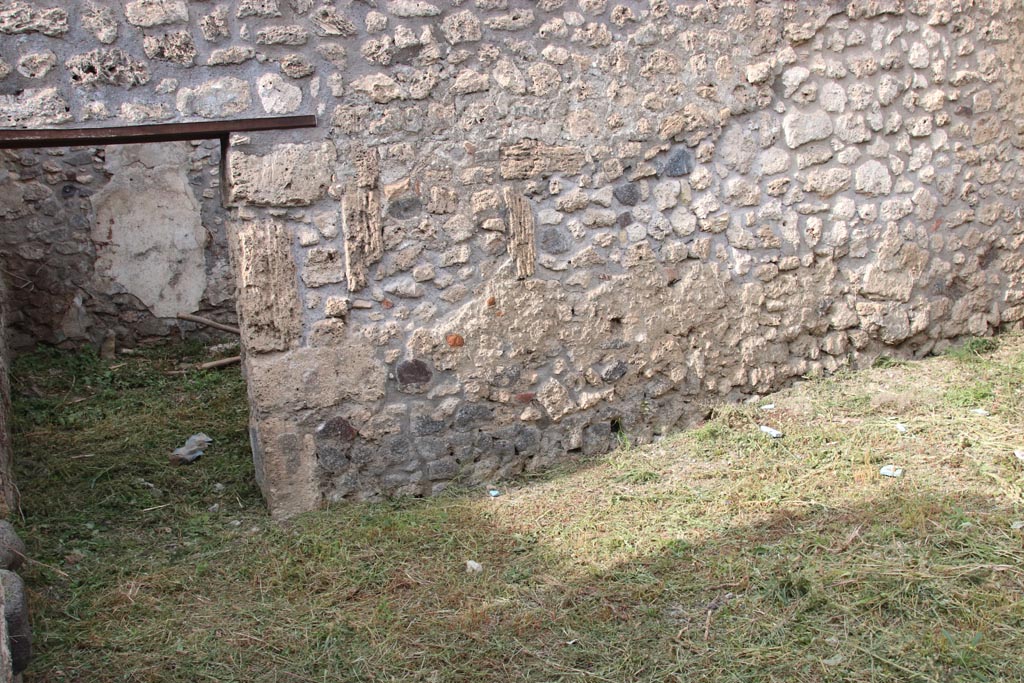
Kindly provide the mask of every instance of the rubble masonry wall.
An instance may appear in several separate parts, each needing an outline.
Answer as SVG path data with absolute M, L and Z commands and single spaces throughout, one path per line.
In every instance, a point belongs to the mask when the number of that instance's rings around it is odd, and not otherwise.
M 1019 37 L 1024 31 L 1024 9 L 1012 1 L 868 0 L 829 2 L 536 0 L 273 0 L 29 3 L 16 0 L 0 8 L 0 125 L 10 127 L 119 124 L 313 113 L 318 129 L 234 136 L 224 175 L 231 212 L 227 233 L 238 293 L 258 476 L 272 510 L 283 516 L 333 500 L 436 492 L 455 480 L 481 482 L 544 466 L 570 453 L 606 451 L 621 433 L 642 440 L 700 418 L 711 404 L 769 392 L 796 378 L 887 355 L 924 356 L 965 335 L 985 335 L 1024 318 L 1021 196 L 1024 93 Z

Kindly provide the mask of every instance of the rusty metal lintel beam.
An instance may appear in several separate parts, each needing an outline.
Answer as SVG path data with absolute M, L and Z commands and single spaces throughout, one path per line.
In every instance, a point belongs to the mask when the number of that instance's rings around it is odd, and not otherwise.
M 274 117 L 128 126 L 54 129 L 0 129 L 0 149 L 34 148 L 80 146 L 98 146 L 112 144 L 148 143 L 205 139 L 219 139 L 224 148 L 231 133 L 251 132 L 315 127 L 317 123 L 314 115 Z

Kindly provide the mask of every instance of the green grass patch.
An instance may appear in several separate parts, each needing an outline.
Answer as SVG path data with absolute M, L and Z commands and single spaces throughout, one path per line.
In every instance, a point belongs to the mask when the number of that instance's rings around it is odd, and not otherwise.
M 959 681 L 1024 679 L 1024 535 L 1011 524 L 1024 517 L 1024 470 L 1012 450 L 1024 448 L 1024 341 L 1008 336 L 979 363 L 946 357 L 815 379 L 770 397 L 770 411 L 755 405 L 721 406 L 703 426 L 643 447 L 624 440 L 623 448 L 602 458 L 502 485 L 502 497 L 462 489 L 431 499 L 337 506 L 280 524 L 267 520 L 253 482 L 246 433 L 245 387 L 237 368 L 201 374 L 187 369 L 203 356 L 200 347 L 169 347 L 107 362 L 92 355 L 44 351 L 19 358 L 14 369 L 16 453 L 25 517 L 18 523 L 34 561 L 25 571 L 33 606 L 37 654 L 27 681 L 425 681 Z M 216 439 L 207 454 L 191 467 L 170 467 L 166 454 L 198 430 Z M 882 463 L 904 468 L 899 480 L 879 476 Z M 781 430 L 783 439 L 770 439 L 757 429 L 763 423 Z M 965 410 L 979 400 L 993 413 L 986 417 Z M 467 573 L 466 560 L 482 564 L 481 573 Z
M 965 386 L 954 386 L 948 389 L 945 393 L 945 399 L 950 405 L 958 407 L 968 407 L 977 408 L 991 401 L 995 395 L 993 387 L 989 382 L 982 381 L 972 383 Z
M 946 353 L 949 357 L 962 362 L 969 362 L 976 361 L 993 352 L 999 348 L 999 339 L 990 337 L 973 337 L 968 339 L 961 345 L 952 348 Z

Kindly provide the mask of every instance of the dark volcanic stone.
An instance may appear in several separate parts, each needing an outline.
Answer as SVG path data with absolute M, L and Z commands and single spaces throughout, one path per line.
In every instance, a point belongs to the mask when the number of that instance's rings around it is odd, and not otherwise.
M 485 406 L 469 403 L 464 403 L 457 409 L 454 420 L 454 425 L 456 429 L 461 431 L 480 421 L 484 421 L 490 419 L 491 415 L 491 410 Z
M 539 238 L 539 246 L 542 251 L 551 254 L 561 254 L 570 250 L 571 237 L 564 228 L 552 227 L 541 231 Z
M 582 447 L 584 455 L 592 455 L 604 453 L 610 450 L 613 444 L 612 432 L 609 422 L 601 422 L 596 424 L 590 425 L 583 430 Z
M 635 206 L 638 202 L 640 198 L 640 191 L 639 186 L 635 183 L 630 183 L 618 186 L 613 191 L 613 195 L 618 202 L 625 206 Z
M 604 381 L 613 382 L 621 378 L 626 374 L 628 367 L 626 363 L 620 360 L 604 368 L 601 372 L 601 376 Z
M 396 219 L 403 220 L 413 218 L 420 214 L 422 208 L 422 204 L 419 198 L 413 195 L 407 195 L 392 201 L 388 207 L 388 214 Z
M 620 228 L 624 228 L 632 224 L 634 220 L 631 212 L 626 211 L 618 215 L 616 219 L 616 223 Z
M 346 419 L 342 417 L 335 417 L 326 421 L 317 431 L 318 436 L 336 439 L 343 441 L 353 441 L 357 435 L 356 431 Z
M 695 169 L 695 161 L 693 155 L 688 149 L 680 147 L 672 151 L 669 155 L 662 170 L 663 175 L 671 177 L 681 177 L 689 174 Z
M 423 361 L 416 359 L 399 362 L 396 368 L 396 376 L 399 383 L 403 385 L 414 384 L 424 384 L 429 382 L 432 378 L 432 372 Z
M 436 420 L 426 416 L 421 416 L 416 419 L 414 423 L 414 433 L 417 435 L 427 435 L 436 434 L 444 430 L 445 426 L 445 422 L 440 420 Z

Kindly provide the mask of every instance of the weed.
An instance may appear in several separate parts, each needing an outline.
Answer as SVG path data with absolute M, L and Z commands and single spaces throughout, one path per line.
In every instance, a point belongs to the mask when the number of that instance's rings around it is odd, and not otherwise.
M 947 355 L 957 361 L 966 362 L 976 361 L 993 352 L 999 348 L 999 343 L 998 339 L 990 337 L 970 337 L 961 346 L 952 347 L 947 353 Z
M 872 368 L 879 368 L 883 369 L 888 368 L 896 368 L 905 366 L 908 362 L 903 359 L 896 359 L 886 355 L 879 355 L 872 363 Z

